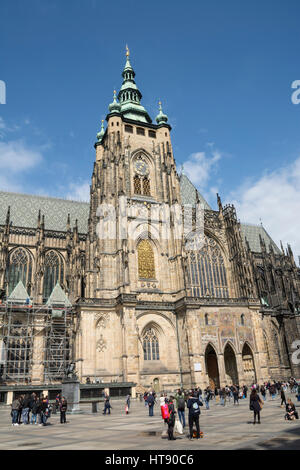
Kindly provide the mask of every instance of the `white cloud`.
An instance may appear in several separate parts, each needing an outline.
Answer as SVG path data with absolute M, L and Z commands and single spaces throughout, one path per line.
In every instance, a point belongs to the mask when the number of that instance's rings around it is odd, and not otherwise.
M 300 253 L 300 158 L 297 158 L 292 164 L 267 173 L 255 181 L 248 181 L 228 195 L 227 201 L 234 204 L 237 210 L 238 217 L 244 222 L 259 223 L 261 218 L 264 227 L 278 245 L 280 240 L 285 244 L 290 243 L 297 263 Z
M 22 191 L 22 186 L 21 182 L 23 174 L 30 170 L 31 170 L 42 161 L 42 156 L 40 152 L 30 148 L 22 141 L 10 141 L 8 142 L 0 142 L 0 190 L 13 191 Z
M 90 182 L 88 181 L 84 181 L 84 182 L 76 184 L 77 183 L 70 183 L 69 186 L 69 191 L 66 195 L 67 200 L 68 199 L 82 201 L 89 202 L 90 198 Z
M 193 153 L 183 164 L 185 173 L 193 183 L 197 186 L 202 190 L 206 188 L 208 182 L 211 177 L 212 173 L 216 171 L 218 163 L 222 156 L 220 152 L 211 148 L 209 152 L 201 152 Z M 210 148 L 213 144 L 210 143 Z

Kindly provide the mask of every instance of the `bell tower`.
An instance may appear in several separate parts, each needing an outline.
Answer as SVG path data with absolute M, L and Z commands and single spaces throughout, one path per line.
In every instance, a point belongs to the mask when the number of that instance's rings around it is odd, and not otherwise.
M 106 117 L 107 124 L 106 129 L 103 121 L 95 143 L 96 157 L 92 178 L 90 204 L 89 229 L 87 244 L 87 296 L 91 298 L 115 298 L 122 293 L 129 293 L 161 298 L 161 295 L 182 296 L 184 287 L 182 265 L 182 237 L 177 233 L 178 225 L 175 218 L 180 218 L 179 210 L 181 206 L 180 185 L 173 153 L 170 134 L 171 130 L 167 115 L 163 113 L 161 101 L 155 124 L 141 103 L 142 95 L 135 82 L 135 73 L 130 62 L 129 50 L 126 46 L 126 62 L 122 73 L 123 81 L 119 92 L 114 91 L 113 99 Z

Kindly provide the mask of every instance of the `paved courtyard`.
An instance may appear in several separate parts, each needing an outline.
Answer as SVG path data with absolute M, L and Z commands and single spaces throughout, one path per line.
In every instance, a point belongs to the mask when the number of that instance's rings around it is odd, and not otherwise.
M 300 449 L 300 421 L 284 421 L 284 415 L 285 409 L 280 408 L 280 399 L 276 397 L 274 401 L 268 400 L 264 405 L 261 418 L 262 424 L 252 425 L 253 413 L 249 411 L 249 400 L 241 400 L 240 405 L 236 406 L 227 402 L 225 408 L 212 401 L 211 409 L 207 410 L 203 406 L 200 422 L 204 435 L 204 439 L 189 441 L 187 437 L 187 427 L 183 436 L 178 436 L 177 441 L 169 441 L 160 435 L 165 428 L 160 415 L 159 405 L 154 407 L 154 417 L 148 417 L 148 409 L 141 402 L 132 400 L 130 414 L 126 415 L 124 411 L 124 400 L 112 401 L 112 414 L 104 416 L 101 411 L 102 405 L 98 413 L 91 413 L 91 405 L 83 404 L 82 409 L 83 413 L 79 415 L 67 415 L 67 424 L 61 425 L 59 421 L 59 414 L 51 416 L 50 423 L 47 427 L 35 425 L 11 426 L 10 407 L 0 407 L 0 450 L 10 449 L 17 450 L 35 449 L 76 450 L 94 450 L 98 449 L 117 450 L 137 450 L 170 449 L 174 450 L 227 449 L 287 449 Z M 293 394 L 292 398 L 300 413 L 300 407 Z

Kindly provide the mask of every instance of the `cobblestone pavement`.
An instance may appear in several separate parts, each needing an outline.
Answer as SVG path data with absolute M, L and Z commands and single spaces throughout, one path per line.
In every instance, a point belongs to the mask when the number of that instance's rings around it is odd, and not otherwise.
M 207 411 L 203 405 L 200 420 L 201 429 L 204 433 L 204 439 L 189 441 L 187 437 L 187 428 L 182 436 L 177 436 L 177 441 L 169 441 L 161 436 L 162 431 L 166 428 L 162 421 L 158 404 L 154 408 L 154 416 L 150 417 L 144 403 L 132 400 L 130 412 L 127 416 L 124 410 L 125 401 L 117 400 L 111 402 L 113 407 L 111 415 L 104 416 L 101 409 L 96 413 L 92 413 L 91 406 L 86 404 L 82 405 L 82 414 L 73 415 L 67 414 L 67 424 L 59 424 L 59 414 L 52 415 L 47 426 L 30 425 L 12 426 L 10 416 L 10 407 L 0 406 L 0 450 L 11 449 L 15 450 L 38 449 L 72 450 L 79 449 L 85 450 L 102 449 L 113 450 L 120 449 L 135 450 L 173 449 L 171 450 L 210 449 L 216 450 L 223 449 L 287 449 L 300 449 L 300 420 L 292 421 L 284 421 L 285 409 L 280 407 L 280 398 L 265 402 L 261 415 L 261 424 L 252 425 L 253 413 L 249 411 L 249 399 L 241 400 L 239 406 L 227 402 L 224 407 L 211 401 L 211 409 Z M 300 415 L 300 405 L 293 394 L 292 399 L 296 405 Z

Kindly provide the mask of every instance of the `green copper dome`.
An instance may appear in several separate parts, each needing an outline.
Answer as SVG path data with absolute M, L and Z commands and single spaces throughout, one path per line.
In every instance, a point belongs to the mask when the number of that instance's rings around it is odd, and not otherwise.
M 168 119 L 168 117 L 167 115 L 163 113 L 162 108 L 161 102 L 159 100 L 159 113 L 156 117 L 156 121 L 158 125 L 160 124 L 167 123 Z
M 101 142 L 103 137 L 105 133 L 104 126 L 104 120 L 102 120 L 101 123 L 101 128 L 100 132 L 97 133 L 97 138 L 98 142 Z
M 135 76 L 135 73 L 130 63 L 129 56 L 129 51 L 127 46 L 126 49 L 126 63 L 122 73 L 123 78 L 123 82 L 120 90 L 118 94 L 118 98 L 120 107 L 120 112 L 125 118 L 145 123 L 152 123 L 152 121 L 146 110 L 140 103 L 142 95 L 137 86 L 134 80 Z
M 109 109 L 110 113 L 119 113 L 121 108 L 121 107 L 120 103 L 117 102 L 116 97 L 116 90 L 114 90 L 114 94 L 113 101 L 110 105 L 109 103 Z

